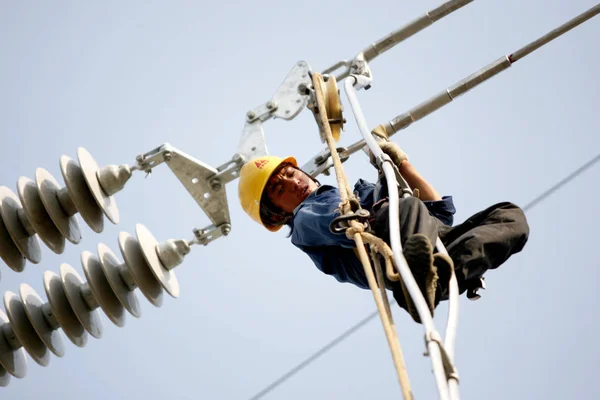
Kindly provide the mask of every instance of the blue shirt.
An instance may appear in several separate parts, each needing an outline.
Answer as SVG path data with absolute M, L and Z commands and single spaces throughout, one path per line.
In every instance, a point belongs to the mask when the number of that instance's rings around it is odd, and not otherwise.
M 327 185 L 323 185 L 309 195 L 294 211 L 294 216 L 290 223 L 292 229 L 291 240 L 293 244 L 307 254 L 318 268 L 325 274 L 333 276 L 340 282 L 347 282 L 364 289 L 370 288 L 361 263 L 354 253 L 355 241 L 346 237 L 345 233 L 337 234 L 331 233 L 329 229 L 330 222 L 341 213 L 337 210 L 341 202 L 341 196 L 338 188 Z M 456 211 L 451 196 L 445 196 L 441 201 L 428 201 L 424 202 L 431 214 L 447 225 L 453 225 L 453 216 Z M 375 184 L 359 179 L 353 188 L 359 199 L 362 208 L 371 211 L 374 201 Z

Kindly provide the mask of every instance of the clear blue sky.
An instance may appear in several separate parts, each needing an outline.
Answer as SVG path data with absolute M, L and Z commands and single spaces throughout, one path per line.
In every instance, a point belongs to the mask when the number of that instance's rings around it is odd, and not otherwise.
M 316 71 L 353 55 L 365 46 L 438 5 L 441 1 L 327 1 L 281 2 L 260 0 L 251 2 L 134 1 L 80 2 L 2 2 L 0 17 L 0 131 L 4 142 L 0 182 L 15 191 L 18 176 L 34 177 L 36 167 L 46 168 L 62 184 L 58 158 L 64 154 L 75 157 L 78 145 L 87 148 L 101 165 L 135 162 L 135 156 L 168 142 L 214 167 L 231 158 L 242 133 L 245 111 L 268 100 L 296 61 L 305 59 Z M 252 222 L 239 208 L 236 182 L 227 186 L 233 229 L 229 237 L 195 249 L 177 270 L 182 295 L 155 309 L 137 290 L 143 317 L 128 317 L 124 328 L 115 327 L 102 313 L 104 336 L 79 349 L 65 338 L 66 355 L 41 368 L 28 357 L 29 373 L 0 391 L 4 399 L 232 399 L 245 400 L 375 309 L 371 294 L 321 274 L 306 256 L 290 245 L 284 231 L 273 235 Z M 487 276 L 488 290 L 478 303 L 462 299 L 456 358 L 463 399 L 600 398 L 596 371 L 600 348 L 596 340 L 599 270 L 595 249 L 599 167 L 591 169 L 528 212 L 532 236 L 524 251 Z M 508 70 L 393 138 L 441 193 L 455 196 L 458 222 L 493 203 L 508 200 L 524 205 L 599 152 L 598 117 L 600 98 L 598 41 L 600 20 L 598 16 L 522 60 Z M 591 0 L 476 1 L 372 62 L 374 85 L 359 96 L 370 127 L 385 122 L 501 56 L 511 52 L 596 4 Z M 1 263 L 0 292 L 17 291 L 22 282 L 28 283 L 45 299 L 42 281 L 43 270 L 58 272 L 60 264 L 66 261 L 82 274 L 80 251 L 94 251 L 100 241 L 118 252 L 117 237 L 120 231 L 134 232 L 136 222 L 145 224 L 159 240 L 191 237 L 192 228 L 205 226 L 209 221 L 164 164 L 147 178 L 137 173 L 117 197 L 122 222 L 97 235 L 80 218 L 83 240 L 58 256 L 42 245 L 42 262 L 17 274 Z M 264 399 L 328 399 L 401 398 L 381 324 L 376 319 Z M 323 148 L 312 115 L 306 110 L 293 121 L 269 121 L 264 127 L 271 154 L 295 155 L 302 163 Z M 416 399 L 437 398 L 429 357 L 423 357 L 423 331 L 403 310 L 393 309 Z M 350 179 L 375 179 L 376 174 L 360 153 L 345 164 Z M 341 143 L 350 144 L 359 137 L 345 96 L 348 124 Z M 439 330 L 444 332 L 447 304 L 441 305 L 435 319 Z

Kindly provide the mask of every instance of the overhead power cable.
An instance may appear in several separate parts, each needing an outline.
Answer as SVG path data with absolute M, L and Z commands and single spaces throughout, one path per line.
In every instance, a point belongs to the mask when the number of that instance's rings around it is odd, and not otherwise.
M 296 365 L 249 399 L 250 400 L 257 400 L 262 398 L 266 395 L 315 361 L 330 350 L 331 350 L 379 315 L 377 310 L 362 319 L 349 328 L 301 362 Z M 577 177 L 600 161 L 600 153 L 576 169 L 566 177 L 557 182 L 547 190 L 537 196 L 522 208 L 526 212 L 538 205 Z M 390 305 L 396 304 L 395 300 L 390 300 Z

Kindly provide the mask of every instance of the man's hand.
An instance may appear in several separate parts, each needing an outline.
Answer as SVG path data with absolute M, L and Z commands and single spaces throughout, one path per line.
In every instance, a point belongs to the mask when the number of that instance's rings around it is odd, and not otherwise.
M 389 156 L 394 164 L 395 164 L 399 170 L 402 164 L 402 163 L 408 160 L 408 156 L 395 142 L 385 142 L 380 142 L 379 145 L 383 152 Z M 370 151 L 370 160 L 373 165 L 377 167 L 377 164 L 374 155 Z
M 381 137 L 384 141 L 378 143 L 383 152 L 388 155 L 396 166 L 415 196 L 424 201 L 438 201 L 443 199 L 439 194 L 417 171 L 413 165 L 409 162 L 407 154 L 395 143 L 390 141 L 385 137 L 381 135 L 381 132 L 375 132 L 379 129 L 376 128 L 373 133 L 377 136 Z M 369 157 L 372 164 L 378 168 L 374 155 L 369 151 Z
M 402 163 L 408 160 L 408 156 L 396 143 L 392 142 L 381 142 L 380 146 L 383 152 L 387 154 L 392 160 L 396 166 L 400 169 Z

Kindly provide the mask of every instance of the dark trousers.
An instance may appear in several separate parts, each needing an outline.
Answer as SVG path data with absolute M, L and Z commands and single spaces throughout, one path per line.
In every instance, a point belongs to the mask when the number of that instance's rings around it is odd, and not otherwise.
M 488 270 L 497 268 L 512 255 L 521 251 L 528 240 L 529 227 L 523 210 L 512 203 L 504 202 L 493 205 L 475 214 L 462 223 L 452 227 L 445 225 L 439 220 L 431 215 L 423 202 L 414 196 L 399 199 L 401 244 L 411 235 L 417 233 L 426 234 L 434 247 L 438 235 L 453 261 L 459 288 L 461 294 L 466 290 Z M 375 234 L 389 244 L 389 203 L 384 203 L 381 207 L 375 210 L 371 226 Z M 401 307 L 406 308 L 402 292 L 397 284 L 392 284 L 394 296 Z

